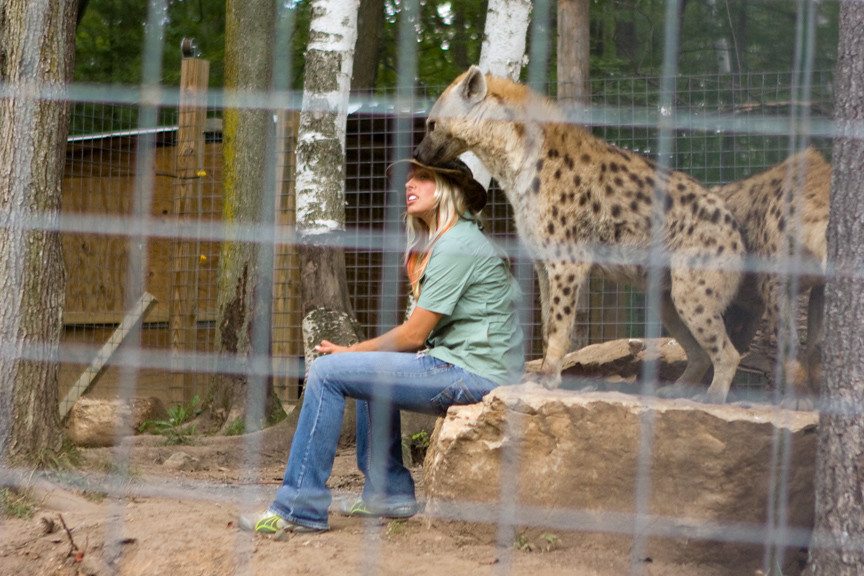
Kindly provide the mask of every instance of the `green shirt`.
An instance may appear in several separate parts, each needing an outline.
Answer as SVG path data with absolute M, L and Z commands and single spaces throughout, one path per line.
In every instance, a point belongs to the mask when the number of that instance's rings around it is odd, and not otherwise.
M 508 261 L 501 251 L 489 240 L 473 220 L 462 219 L 436 241 L 423 276 L 420 281 L 420 296 L 416 306 L 443 315 L 427 339 L 427 354 L 481 376 L 501 385 L 518 383 L 524 368 L 523 336 L 517 313 L 520 291 L 510 272 Z

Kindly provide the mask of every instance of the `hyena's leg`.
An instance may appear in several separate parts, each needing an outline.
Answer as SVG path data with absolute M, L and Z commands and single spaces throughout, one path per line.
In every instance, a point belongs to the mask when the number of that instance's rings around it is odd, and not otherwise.
M 748 351 L 757 331 L 765 310 L 764 300 L 760 290 L 760 283 L 758 277 L 752 273 L 748 273 L 743 276 L 742 281 L 734 300 L 728 306 L 724 314 L 724 321 L 728 336 L 739 353 L 743 354 Z
M 808 328 L 807 343 L 804 350 L 800 350 L 800 339 L 797 322 L 797 297 L 786 292 L 787 285 L 780 277 L 773 275 L 766 275 L 763 290 L 767 303 L 769 323 L 777 337 L 779 357 L 783 359 L 783 375 L 784 393 L 781 403 L 783 407 L 793 409 L 809 409 L 813 408 L 816 389 L 812 388 L 811 375 L 818 373 L 819 367 L 810 365 L 817 363 L 820 355 L 817 348 L 821 342 L 821 328 L 824 303 L 824 290 L 811 289 L 810 300 L 808 308 Z M 780 334 L 780 319 L 785 319 L 787 334 Z M 801 361 L 802 356 L 806 361 Z
M 824 293 L 825 285 L 820 283 L 813 286 L 810 292 L 808 304 L 808 317 L 806 347 L 808 354 L 817 347 L 820 346 L 824 338 Z
M 661 308 L 661 321 L 669 333 L 685 351 L 688 361 L 685 371 L 678 379 L 674 385 L 667 385 L 657 390 L 658 396 L 666 398 L 692 397 L 704 389 L 699 383 L 710 365 L 711 361 L 708 355 L 692 334 L 679 315 L 669 292 L 664 292 Z
M 547 344 L 542 367 L 542 384 L 549 389 L 556 388 L 560 385 L 562 364 L 565 354 L 569 351 L 570 335 L 576 316 L 576 306 L 580 291 L 586 285 L 591 264 L 578 262 L 548 262 L 546 266 L 549 278 L 549 299 L 544 328 L 544 336 Z
M 824 296 L 825 285 L 820 283 L 811 287 L 808 305 L 808 315 L 807 336 L 805 350 L 808 380 L 807 391 L 814 397 L 818 396 L 821 382 L 821 348 L 824 337 L 824 309 L 825 305 Z
M 535 260 L 534 264 L 535 272 L 537 276 L 540 300 L 541 318 L 541 324 L 544 328 L 543 337 L 543 345 L 544 355 L 547 348 L 547 337 L 545 330 L 548 323 L 549 305 L 549 294 L 550 290 L 549 283 L 549 273 L 544 262 Z
M 727 335 L 722 315 L 737 288 L 737 282 L 724 282 L 722 278 L 715 279 L 716 274 L 706 274 L 703 270 L 680 268 L 671 271 L 671 291 L 670 295 L 676 311 L 694 339 L 710 359 L 714 369 L 712 382 L 707 391 L 696 399 L 713 403 L 721 403 L 725 401 L 740 360 L 740 356 Z M 701 376 L 704 372 L 701 362 L 691 370 L 689 365 L 692 361 L 688 356 L 688 369 L 682 377 Z M 731 291 L 727 294 L 723 291 L 731 286 Z

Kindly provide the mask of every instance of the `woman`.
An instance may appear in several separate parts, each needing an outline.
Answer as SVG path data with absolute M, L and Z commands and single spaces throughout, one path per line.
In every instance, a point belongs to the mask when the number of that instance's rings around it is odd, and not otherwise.
M 417 513 L 413 479 L 402 463 L 400 409 L 443 416 L 450 405 L 477 403 L 494 387 L 518 382 L 524 363 L 522 335 L 516 311 L 518 289 L 510 273 L 508 260 L 482 232 L 476 218 L 486 202 L 486 193 L 465 164 L 458 160 L 443 166 L 427 166 L 411 159 L 410 163 L 405 190 L 408 245 L 405 262 L 416 304 L 407 321 L 382 335 L 347 347 L 324 340 L 315 349 L 327 355 L 313 361 L 307 379 L 304 398 L 283 481 L 270 508 L 252 519 L 241 519 L 241 527 L 262 533 L 323 531 L 329 529 L 327 512 L 332 496 L 325 484 L 331 472 L 339 438 L 346 397 L 357 399 L 357 463 L 366 478 L 361 498 L 341 511 L 346 514 L 404 518 Z

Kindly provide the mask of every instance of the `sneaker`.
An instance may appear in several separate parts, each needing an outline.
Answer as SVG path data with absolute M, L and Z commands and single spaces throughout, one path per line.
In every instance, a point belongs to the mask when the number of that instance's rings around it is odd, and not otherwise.
M 261 534 L 276 534 L 282 532 L 305 533 L 317 533 L 324 532 L 325 529 L 309 527 L 291 522 L 283 518 L 271 510 L 268 509 L 250 518 L 241 516 L 239 520 L 239 527 L 244 530 L 251 531 Z
M 419 511 L 419 505 L 415 502 L 410 502 L 401 504 L 378 506 L 371 507 L 361 498 L 345 498 L 336 501 L 334 507 L 336 512 L 343 516 L 356 517 L 372 517 L 395 518 L 395 519 L 412 517 Z

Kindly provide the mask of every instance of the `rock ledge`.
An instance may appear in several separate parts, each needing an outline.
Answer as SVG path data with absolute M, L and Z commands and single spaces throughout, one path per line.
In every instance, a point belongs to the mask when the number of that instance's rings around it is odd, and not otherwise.
M 766 521 L 771 500 L 780 494 L 785 478 L 787 522 L 799 540 L 804 540 L 813 522 L 817 413 L 784 410 L 766 405 L 707 405 L 685 400 L 664 400 L 612 392 L 576 393 L 526 385 L 497 388 L 478 404 L 451 408 L 445 418 L 439 419 L 423 466 L 428 513 L 450 516 L 457 510 L 487 510 L 487 520 L 494 522 L 503 508 L 515 509 L 516 523 L 585 531 L 632 533 L 636 511 L 649 515 L 642 529 L 655 535 L 647 539 L 646 554 L 675 561 L 728 562 L 733 557 L 742 569 L 761 569 Z M 641 466 L 650 473 L 639 488 L 640 450 L 646 450 Z M 646 490 L 650 497 L 637 509 L 638 489 Z M 790 439 L 788 455 L 777 454 L 787 434 Z M 778 468 L 785 460 L 790 465 L 786 473 Z M 654 432 L 642 443 L 643 429 Z

